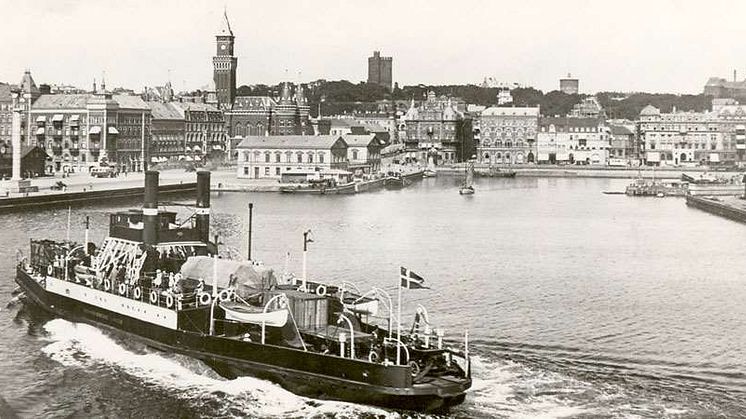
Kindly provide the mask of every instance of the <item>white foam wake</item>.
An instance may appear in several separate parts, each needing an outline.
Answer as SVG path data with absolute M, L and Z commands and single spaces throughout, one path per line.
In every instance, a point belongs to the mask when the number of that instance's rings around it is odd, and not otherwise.
M 561 418 L 591 413 L 589 408 L 566 395 L 582 391 L 583 383 L 574 382 L 570 383 L 568 378 L 549 373 L 532 371 L 521 365 L 510 361 L 493 361 L 477 356 L 472 356 L 473 385 L 468 394 L 463 409 L 470 415 L 485 417 L 540 418 Z
M 297 396 L 270 382 L 250 377 L 242 377 L 232 380 L 223 379 L 202 363 L 188 357 L 152 352 L 145 348 L 125 348 L 99 329 L 90 325 L 55 319 L 44 325 L 50 343 L 41 349 L 52 359 L 66 366 L 88 367 L 100 364 L 112 366 L 140 379 L 146 384 L 173 391 L 174 396 L 188 400 L 201 400 L 200 407 L 208 398 L 220 403 L 209 403 L 219 411 L 201 412 L 209 416 L 296 417 L 396 417 L 400 415 L 371 407 L 341 402 L 319 401 Z

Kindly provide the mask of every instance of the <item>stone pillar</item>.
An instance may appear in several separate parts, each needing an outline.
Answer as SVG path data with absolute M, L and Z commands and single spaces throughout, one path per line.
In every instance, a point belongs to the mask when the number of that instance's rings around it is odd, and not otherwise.
M 22 117 L 20 109 L 14 106 L 12 114 L 11 138 L 12 154 L 12 174 L 11 181 L 17 181 L 21 180 L 21 150 L 22 146 L 21 135 L 21 119 Z M 28 130 L 32 129 L 29 125 Z

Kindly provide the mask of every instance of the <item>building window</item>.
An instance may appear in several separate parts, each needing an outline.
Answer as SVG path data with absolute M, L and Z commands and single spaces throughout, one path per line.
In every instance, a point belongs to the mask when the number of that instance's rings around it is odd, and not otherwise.
M 248 176 L 249 174 L 249 168 L 248 166 L 244 166 L 243 170 L 243 174 Z
M 297 161 L 298 163 L 302 163 L 302 157 L 303 157 L 302 153 L 298 152 L 300 153 L 297 153 Z
M 270 175 L 270 169 L 269 167 L 265 167 L 264 169 L 264 173 L 266 176 Z
M 308 163 L 313 163 L 313 154 L 309 152 L 307 156 Z
M 278 151 L 276 154 L 275 152 L 275 162 L 279 163 L 280 161 L 281 163 L 281 155 Z
M 353 150 L 352 153 L 352 158 L 353 160 L 357 160 L 358 158 L 358 150 Z
M 275 174 L 279 176 L 281 173 L 281 169 L 280 167 L 276 167 L 275 170 Z
M 324 163 L 324 159 L 325 157 L 324 153 L 319 153 L 319 163 Z
M 270 161 L 270 154 L 269 152 L 265 152 L 265 162 L 269 163 Z

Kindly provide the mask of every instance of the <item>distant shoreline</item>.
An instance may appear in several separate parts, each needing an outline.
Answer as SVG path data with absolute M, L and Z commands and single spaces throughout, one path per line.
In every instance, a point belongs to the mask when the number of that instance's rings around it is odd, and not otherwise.
M 742 175 L 743 172 L 734 170 L 720 171 L 702 167 L 658 167 L 654 169 L 650 167 L 611 167 L 589 166 L 555 165 L 538 165 L 534 166 L 524 165 L 506 166 L 498 167 L 503 171 L 515 171 L 517 177 L 572 177 L 595 178 L 624 178 L 631 179 L 640 177 L 647 178 L 670 179 L 680 179 L 683 173 L 710 173 L 715 176 L 729 178 L 736 175 Z M 449 175 L 461 175 L 464 171 L 463 167 L 436 167 L 438 174 Z M 476 169 L 487 169 L 487 166 L 482 167 L 478 165 Z

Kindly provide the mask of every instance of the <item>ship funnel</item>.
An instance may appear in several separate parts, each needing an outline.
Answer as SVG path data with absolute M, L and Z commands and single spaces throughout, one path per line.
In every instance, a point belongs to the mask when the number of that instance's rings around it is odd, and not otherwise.
M 196 228 L 199 233 L 200 239 L 203 242 L 208 243 L 210 238 L 210 171 L 199 171 L 197 174 L 197 180 L 196 215 Z
M 155 171 L 145 171 L 145 178 L 144 199 L 143 212 L 143 243 L 150 245 L 156 245 L 158 242 L 158 229 L 159 225 L 158 206 L 159 172 Z

